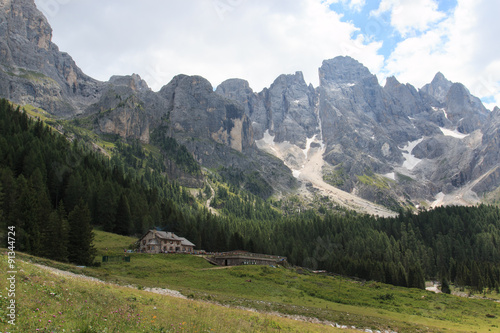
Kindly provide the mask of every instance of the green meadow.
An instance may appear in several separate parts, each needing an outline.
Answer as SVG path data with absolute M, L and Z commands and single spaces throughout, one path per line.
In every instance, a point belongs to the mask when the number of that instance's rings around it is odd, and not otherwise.
M 292 317 L 316 318 L 320 321 L 364 329 L 406 332 L 500 332 L 500 303 L 488 299 L 460 297 L 417 289 L 401 288 L 374 282 L 349 279 L 344 277 L 313 273 L 305 269 L 261 266 L 215 267 L 201 257 L 186 255 L 155 255 L 132 253 L 130 262 L 107 262 L 98 267 L 78 267 L 22 254 L 17 257 L 27 263 L 20 264 L 23 271 L 18 275 L 19 320 L 28 329 L 22 332 L 36 331 L 37 321 L 28 316 L 28 312 L 38 316 L 39 323 L 64 315 L 64 322 L 57 321 L 62 329 L 79 329 L 83 332 L 154 332 L 195 331 L 240 332 L 292 331 L 303 332 L 325 331 L 332 327 L 326 324 L 315 325 L 301 321 L 285 319 L 269 314 L 278 313 Z M 98 254 L 95 260 L 101 260 L 103 255 L 124 255 L 124 250 L 132 247 L 137 239 L 96 231 L 95 244 Z M 28 264 L 34 262 L 98 278 L 114 285 L 77 280 L 55 275 Z M 187 300 L 145 292 L 146 287 L 166 288 L 180 291 Z M 83 327 L 100 327 L 93 330 L 83 331 Z M 140 317 L 129 325 L 126 319 Z M 250 308 L 259 312 L 244 311 L 240 308 Z M 5 266 L 6 258 L 2 258 L 2 271 Z
M 17 305 L 15 327 L 6 321 L 6 311 L 9 299 L 5 291 L 7 287 L 6 279 L 0 280 L 0 332 L 83 332 L 87 333 L 118 332 L 337 332 L 334 328 L 319 324 L 310 323 L 264 314 L 226 307 L 205 302 L 175 298 L 156 294 L 131 288 L 118 286 L 55 274 L 28 263 L 17 262 L 18 268 L 15 297 Z M 4 255 L 1 256 L 0 269 L 5 272 L 8 266 Z

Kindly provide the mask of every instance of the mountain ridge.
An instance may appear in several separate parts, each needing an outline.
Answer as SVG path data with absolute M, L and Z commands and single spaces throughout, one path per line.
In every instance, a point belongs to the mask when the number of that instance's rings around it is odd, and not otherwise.
M 230 78 L 214 88 L 207 80 L 199 76 L 177 75 L 157 92 L 153 92 L 139 75 L 114 76 L 104 83 L 86 76 L 67 53 L 61 52 L 51 40 L 52 29 L 32 0 L 1 0 L 0 5 L 0 54 L 4 55 L 0 61 L 0 95 L 17 103 L 40 107 L 57 117 L 72 119 L 86 119 L 90 130 L 102 135 L 116 135 L 124 140 L 137 139 L 146 144 L 150 143 L 151 133 L 160 129 L 186 147 L 196 161 L 206 168 L 232 168 L 248 173 L 257 171 L 263 182 L 274 189 L 274 194 L 279 196 L 294 193 L 313 195 L 317 190 L 325 190 L 323 182 L 348 193 L 395 210 L 401 207 L 429 207 L 448 195 L 447 203 L 474 204 L 500 186 L 498 146 L 499 136 L 498 108 L 490 112 L 462 84 L 448 81 L 442 73 L 437 73 L 432 82 L 418 89 L 409 84 L 402 84 L 394 77 L 389 77 L 383 87 L 367 68 L 351 57 L 337 57 L 323 61 L 318 71 L 320 85 L 316 87 L 306 83 L 301 72 L 281 75 L 267 88 L 255 93 L 246 80 Z M 306 167 L 319 154 L 321 167 Z M 334 201 L 341 202 L 347 199 L 333 196 Z M 313 179 L 313 186 L 303 192 Z M 467 196 L 460 191 L 467 188 Z

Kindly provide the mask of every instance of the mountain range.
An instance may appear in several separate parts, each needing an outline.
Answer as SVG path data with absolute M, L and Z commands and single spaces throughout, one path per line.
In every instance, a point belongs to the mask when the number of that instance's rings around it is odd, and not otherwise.
M 20 105 L 29 105 L 43 109 L 53 118 L 70 120 L 100 135 L 113 135 L 126 140 L 137 140 L 145 144 L 156 144 L 158 137 L 173 138 L 187 150 L 202 167 L 212 170 L 230 170 L 257 178 L 262 197 L 297 195 L 305 201 L 318 197 L 327 197 L 338 205 L 373 214 L 390 215 L 402 207 L 426 208 L 450 204 L 468 205 L 498 200 L 500 188 L 500 109 L 488 110 L 463 84 L 451 82 L 438 72 L 432 81 L 419 89 L 390 77 L 382 87 L 376 76 L 354 58 L 338 57 L 323 61 L 318 71 L 319 87 L 306 83 L 301 72 L 281 75 L 267 88 L 255 93 L 246 80 L 230 78 L 214 88 L 209 81 L 199 76 L 177 75 L 156 93 L 138 75 L 114 76 L 104 83 L 85 75 L 68 53 L 61 52 L 52 41 L 52 29 L 43 14 L 37 9 L 33 0 L 0 0 L 0 96 Z M 204 175 L 186 173 L 173 159 L 166 157 L 170 176 L 186 186 L 203 187 Z

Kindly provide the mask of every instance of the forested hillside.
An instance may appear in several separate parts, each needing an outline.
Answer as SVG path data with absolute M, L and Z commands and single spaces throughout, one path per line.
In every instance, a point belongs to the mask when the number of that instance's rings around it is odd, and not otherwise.
M 242 184 L 228 176 L 227 171 L 209 180 L 218 183 L 213 204 L 223 215 L 214 216 L 183 188 L 168 180 L 157 168 L 162 164 L 137 142 L 118 144 L 116 151 L 128 153 L 109 158 L 94 151 L 90 146 L 75 139 L 71 141 L 39 120 L 32 119 L 24 112 L 15 109 L 5 100 L 0 100 L 0 210 L 2 235 L 9 226 L 16 226 L 17 250 L 59 260 L 88 265 L 93 263 L 92 226 L 124 235 L 137 235 L 154 226 L 162 227 L 188 238 L 200 249 L 219 251 L 238 249 L 286 256 L 291 264 L 404 286 L 423 288 L 425 279 L 436 278 L 462 286 L 471 286 L 477 290 L 500 288 L 500 209 L 490 206 L 440 208 L 415 214 L 402 211 L 397 218 L 380 218 L 348 212 L 309 210 L 296 215 L 282 213 L 279 206 L 248 193 Z M 211 191 L 207 185 L 205 192 Z
M 71 255 L 72 251 L 83 252 L 82 248 L 72 249 L 76 245 L 75 240 L 82 237 L 80 228 L 85 225 L 87 229 L 87 247 L 91 242 L 91 226 L 100 226 L 105 230 L 123 234 L 139 234 L 148 228 L 158 225 L 168 225 L 173 228 L 183 219 L 176 205 L 180 202 L 188 203 L 194 199 L 178 186 L 169 182 L 149 166 L 141 177 L 131 173 L 125 174 L 121 160 L 108 158 L 76 140 L 72 142 L 39 120 L 30 119 L 26 113 L 15 109 L 5 100 L 1 100 L 0 107 L 0 183 L 3 201 L 1 207 L 3 218 L 2 230 L 6 230 L 5 225 L 16 226 L 18 250 L 62 260 L 69 260 L 77 263 L 88 264 L 93 260 L 91 246 L 87 250 L 87 257 L 79 259 Z M 54 248 L 61 247 L 62 251 Z

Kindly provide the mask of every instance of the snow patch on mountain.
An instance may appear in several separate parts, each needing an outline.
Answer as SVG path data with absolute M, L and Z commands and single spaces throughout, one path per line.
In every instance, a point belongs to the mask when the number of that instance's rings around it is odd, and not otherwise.
M 424 138 L 422 138 L 408 143 L 406 146 L 402 148 L 403 153 L 402 154 L 405 161 L 404 161 L 402 166 L 410 171 L 414 169 L 417 164 L 420 163 L 421 159 L 419 159 L 412 154 L 413 149 L 420 143 L 422 142 Z
M 469 136 L 469 134 L 465 134 L 461 133 L 456 129 L 455 130 L 451 130 L 444 128 L 440 127 L 440 129 L 443 134 L 443 135 L 448 136 L 454 137 L 459 139 L 463 139 Z
M 390 173 L 388 173 L 384 175 L 383 176 L 390 179 L 395 180 L 396 180 L 396 176 L 394 172 Z

